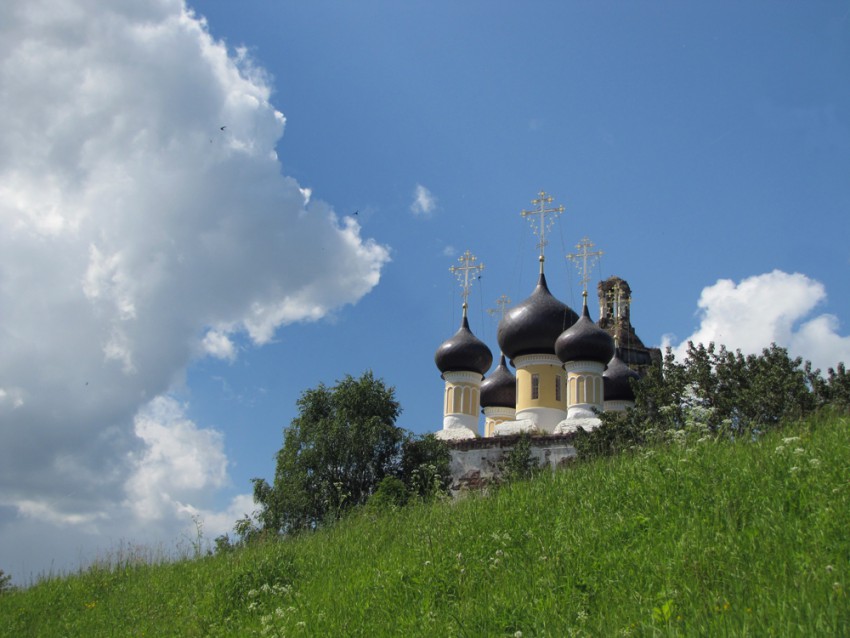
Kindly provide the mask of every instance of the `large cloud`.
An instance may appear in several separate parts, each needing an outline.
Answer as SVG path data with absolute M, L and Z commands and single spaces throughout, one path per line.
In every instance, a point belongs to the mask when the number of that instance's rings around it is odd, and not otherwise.
M 826 291 L 821 283 L 799 273 L 791 274 L 776 270 L 768 273 L 743 279 L 737 284 L 731 280 L 723 279 L 703 289 L 698 302 L 700 325 L 694 333 L 677 344 L 672 343 L 672 337 L 665 337 L 665 345 L 671 345 L 679 358 L 685 357 L 688 342 L 724 344 L 730 351 L 739 349 L 746 354 L 757 353 L 772 343 L 785 347 L 792 356 L 801 356 L 823 370 L 840 362 L 850 363 L 850 337 L 838 334 L 839 325 L 836 317 L 829 314 L 811 316 L 816 307 L 826 299 Z
M 232 360 L 238 354 L 231 336 L 240 331 L 258 345 L 270 340 L 278 326 L 320 318 L 335 307 L 356 301 L 376 285 L 389 251 L 362 236 L 351 218 L 338 219 L 327 205 L 309 201 L 309 191 L 282 174 L 274 149 L 283 132 L 284 118 L 269 102 L 269 81 L 243 52 L 229 52 L 179 0 L 10 0 L 0 10 L 0 310 L 0 548 L 14 516 L 97 531 L 125 514 L 138 526 L 179 510 L 200 511 L 202 496 L 227 482 L 221 437 L 183 419 L 180 407 L 162 397 L 195 357 L 208 355 Z

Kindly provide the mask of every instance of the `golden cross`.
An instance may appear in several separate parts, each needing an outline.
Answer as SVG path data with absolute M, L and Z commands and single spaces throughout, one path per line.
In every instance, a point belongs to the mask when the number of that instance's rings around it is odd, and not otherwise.
M 520 211 L 523 218 L 530 217 L 534 233 L 539 236 L 540 240 L 538 244 L 540 251 L 541 272 L 544 259 L 544 249 L 548 242 L 546 239 L 546 232 L 551 229 L 554 222 L 554 218 L 564 212 L 565 209 L 563 205 L 553 208 L 546 208 L 546 204 L 551 204 L 553 200 L 552 196 L 541 190 L 538 194 L 538 198 L 530 202 L 538 208 L 527 211 L 525 210 Z M 538 221 L 533 216 L 540 216 Z M 547 215 L 552 217 L 547 219 Z
M 601 250 L 593 252 L 589 250 L 596 245 L 585 236 L 575 247 L 580 252 L 576 253 L 571 253 L 566 256 L 568 260 L 575 262 L 581 276 L 580 282 L 583 289 L 583 297 L 586 298 L 587 294 L 587 284 L 590 279 L 590 271 L 600 256 L 604 254 Z
M 462 289 L 463 305 L 464 317 L 468 306 L 467 302 L 471 285 L 476 279 L 480 279 L 480 274 L 476 274 L 484 269 L 484 265 L 480 263 L 476 265 L 477 259 L 468 249 L 458 260 L 462 264 L 459 266 L 453 266 L 449 269 L 457 278 Z
M 511 303 L 511 299 L 506 295 L 502 294 L 496 301 L 497 308 L 493 308 L 487 309 L 488 314 L 492 316 L 498 313 L 500 316 L 500 320 L 504 318 L 505 314 Z

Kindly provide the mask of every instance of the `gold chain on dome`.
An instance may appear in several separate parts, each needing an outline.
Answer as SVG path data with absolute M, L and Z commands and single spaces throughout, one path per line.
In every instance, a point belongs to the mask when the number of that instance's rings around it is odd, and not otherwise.
M 463 306 L 463 316 L 467 316 L 468 298 L 472 284 L 476 279 L 480 279 L 480 273 L 484 268 L 484 263 L 477 263 L 477 258 L 467 249 L 462 256 L 458 259 L 460 266 L 452 266 L 449 270 L 455 275 L 459 282 L 462 289 Z
M 552 208 L 545 207 L 553 202 L 553 197 L 542 190 L 538 194 L 538 198 L 531 201 L 531 203 L 538 208 L 530 210 L 521 210 L 521 216 L 530 220 L 534 234 L 540 238 L 537 246 L 541 252 L 539 257 L 541 273 L 543 269 L 545 247 L 548 243 L 546 236 L 547 231 L 551 229 L 554 223 L 556 217 L 563 213 L 565 209 L 563 205 Z M 539 219 L 535 217 L 539 215 Z

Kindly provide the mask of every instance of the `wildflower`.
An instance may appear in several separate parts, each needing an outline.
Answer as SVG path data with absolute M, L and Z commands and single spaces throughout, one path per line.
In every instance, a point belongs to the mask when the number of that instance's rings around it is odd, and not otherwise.
M 833 586 L 834 591 L 839 592 L 840 592 L 842 587 L 840 582 L 835 582 L 834 581 Z
M 832 573 L 830 572 L 834 571 L 834 566 L 830 564 L 831 565 L 827 565 L 825 568 L 828 573 Z
M 463 554 L 459 552 L 456 556 L 456 560 L 461 561 L 463 557 L 462 555 Z
M 796 455 L 800 455 L 805 453 L 805 450 L 802 448 L 797 447 L 799 448 L 795 448 L 794 453 Z
M 247 596 L 250 598 L 252 598 L 258 596 L 259 592 L 257 590 L 253 589 L 247 592 Z
M 431 561 L 426 560 L 424 563 L 425 566 L 429 566 L 431 565 Z
M 264 593 L 269 593 L 271 590 L 271 586 L 267 583 L 266 583 L 262 585 L 261 590 Z
M 780 445 L 775 448 L 775 453 L 779 454 L 783 452 L 785 448 L 784 446 Z
M 499 549 L 495 551 L 495 556 L 499 557 L 503 556 L 503 550 Z
M 279 607 L 275 609 L 275 615 L 279 618 L 283 618 L 285 615 L 285 611 L 281 608 Z
M 801 437 L 797 436 L 793 436 L 791 437 L 786 437 L 782 439 L 784 444 L 788 444 L 792 442 L 799 441 Z
M 800 468 L 799 466 L 794 466 L 789 470 L 793 473 L 799 472 Z
M 300 621 L 296 623 L 296 627 L 303 628 L 307 627 L 306 626 L 306 622 L 304 621 Z
M 520 632 L 519 630 L 514 633 L 514 638 L 522 638 L 523 634 L 521 630 Z

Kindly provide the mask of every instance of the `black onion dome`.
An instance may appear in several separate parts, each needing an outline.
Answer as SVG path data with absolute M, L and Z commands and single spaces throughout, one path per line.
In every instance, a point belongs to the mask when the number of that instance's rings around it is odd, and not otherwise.
M 625 364 L 619 357 L 619 353 L 615 353 L 603 375 L 604 399 L 607 401 L 635 401 L 634 391 L 631 386 L 630 379 L 639 379 L 640 375 Z
M 525 354 L 555 354 L 554 344 L 561 333 L 577 321 L 578 317 L 574 311 L 554 297 L 548 289 L 544 274 L 541 273 L 537 286 L 530 297 L 508 311 L 500 322 L 498 330 L 497 339 L 502 351 L 512 359 Z
M 489 348 L 471 332 L 466 315 L 464 315 L 460 329 L 449 339 L 441 344 L 435 354 L 435 363 L 441 372 L 456 371 L 473 371 L 483 375 L 490 368 L 493 358 Z
M 610 361 L 615 352 L 613 338 L 604 330 L 598 327 L 590 318 L 586 303 L 583 308 L 582 315 L 577 322 L 559 336 L 555 344 L 555 350 L 557 355 L 562 362 L 575 361 L 593 361 L 605 364 Z
M 498 366 L 481 384 L 480 391 L 480 402 L 482 407 L 508 407 L 513 408 L 516 404 L 516 378 L 506 366 L 505 357 L 502 353 Z

